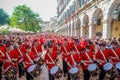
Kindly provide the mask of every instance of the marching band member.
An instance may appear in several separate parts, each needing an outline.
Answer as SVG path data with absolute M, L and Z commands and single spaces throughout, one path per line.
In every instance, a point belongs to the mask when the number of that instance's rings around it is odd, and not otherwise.
M 110 57 L 110 62 L 117 68 L 118 68 L 118 73 L 116 72 L 117 75 L 115 76 L 119 77 L 120 76 L 119 72 L 120 74 L 120 72 L 119 68 L 116 66 L 120 61 L 120 47 L 116 46 L 119 44 L 116 42 L 112 42 L 111 45 L 112 43 L 112 48 L 109 49 Z M 115 78 L 111 79 L 111 80 L 115 80 L 113 79 Z
M 110 43 L 112 44 L 112 48 L 109 49 L 110 55 L 110 59 L 111 63 L 115 64 L 115 63 L 119 62 L 120 58 L 120 53 L 118 51 L 117 44 L 119 43 L 115 42 Z
M 67 68 L 68 66 L 66 62 L 67 58 L 70 48 L 69 44 L 67 39 L 64 39 L 63 43 L 60 48 L 60 53 L 62 54 L 63 66 L 64 78 L 65 76 L 68 72 Z
M 59 47 L 57 43 L 55 41 L 53 44 L 53 51 L 56 51 L 59 55 L 60 50 L 59 52 Z
M 90 50 L 90 46 L 88 45 L 87 45 L 85 50 L 83 47 L 80 55 L 81 57 L 81 62 L 84 64 L 81 65 L 83 69 L 84 76 L 84 80 L 89 80 L 90 76 L 90 74 L 88 70 L 88 66 L 92 63 L 93 63 L 93 51 Z
M 32 53 L 33 51 L 36 55 L 37 56 L 41 56 L 42 52 L 42 45 L 40 44 L 39 43 L 37 39 L 33 41 L 32 49 Z
M 22 42 L 17 42 L 19 43 L 15 46 L 17 46 L 16 51 L 18 55 L 18 64 L 19 74 L 19 78 L 23 76 L 25 71 L 24 69 L 23 60 L 23 54 L 27 53 L 26 52 L 26 50 L 24 46 L 22 46 Z
M 68 70 L 69 72 L 70 68 L 74 67 L 78 67 L 78 65 L 77 65 L 80 61 L 80 56 L 79 55 L 75 50 L 74 46 L 70 48 L 70 51 L 67 57 L 67 58 L 66 62 L 68 66 Z M 68 80 L 70 80 L 71 79 L 70 72 L 68 74 Z
M 14 72 L 18 72 L 17 68 L 18 70 L 17 61 L 18 55 L 17 55 L 15 50 L 12 50 L 14 49 L 10 46 L 12 46 L 9 40 L 6 44 L 6 48 L 7 47 L 4 59 L 3 69 L 3 71 L 4 69 L 3 74 L 6 75 L 7 71 L 9 71 L 11 67 L 12 67 L 16 68 L 13 70 L 17 70 Z M 17 80 L 17 73 L 15 73 L 15 80 Z M 5 76 L 6 80 L 8 80 L 10 79 L 6 76 Z
M 47 52 L 46 52 L 44 60 L 47 66 L 49 73 L 49 80 L 54 80 L 54 77 L 50 74 L 50 70 L 51 70 L 54 65 L 55 67 L 57 60 L 58 62 L 58 55 L 56 51 L 53 51 L 53 47 L 52 49 L 53 45 L 53 42 L 50 40 L 47 44 Z
M 2 70 L 3 60 L 2 60 L 5 55 L 6 51 L 6 48 L 3 43 L 1 39 L 0 42 L 0 80 L 2 79 Z
M 31 51 L 31 46 L 27 45 L 26 48 L 26 54 L 23 54 L 24 61 L 23 59 L 24 63 L 24 65 L 26 72 L 26 79 L 29 80 L 34 80 L 33 76 L 29 74 L 31 73 L 28 72 L 28 68 L 32 65 L 33 65 L 36 58 L 34 54 L 35 54 L 35 53 Z
M 80 44 L 82 48 L 86 48 L 87 43 L 85 39 L 83 37 L 80 41 Z
M 99 64 L 101 72 L 99 76 L 99 80 L 103 80 L 106 74 L 104 69 L 103 68 L 104 64 L 109 61 L 107 60 L 109 57 L 109 52 L 106 48 L 106 43 L 104 41 L 101 45 L 101 49 L 97 52 L 95 56 L 96 60 Z

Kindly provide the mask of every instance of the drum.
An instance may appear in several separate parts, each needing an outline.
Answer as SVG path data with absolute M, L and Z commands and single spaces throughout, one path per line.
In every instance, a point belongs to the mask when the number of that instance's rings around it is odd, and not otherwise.
M 70 74 L 73 79 L 78 79 L 79 69 L 76 67 L 72 67 L 69 71 Z
M 10 67 L 6 73 L 5 74 L 6 77 L 11 80 L 15 78 L 17 73 L 17 68 L 16 68 L 12 66 L 10 66 Z
M 44 60 L 42 58 L 38 57 L 37 56 L 36 61 L 38 65 L 38 66 L 42 66 L 44 64 Z
M 28 68 L 27 72 L 28 70 L 28 74 L 29 72 L 31 76 L 36 77 L 40 75 L 40 71 L 38 67 L 39 66 L 33 65 L 32 65 Z
M 119 62 L 115 65 L 117 69 L 118 70 L 116 76 L 120 78 L 120 62 Z
M 103 67 L 103 68 L 109 76 L 110 77 L 114 77 L 116 72 L 116 70 L 113 65 L 114 64 L 112 64 L 108 62 L 109 63 L 105 63 Z
M 62 77 L 62 73 L 63 73 L 61 69 L 57 66 L 56 66 L 52 67 L 52 69 L 50 70 L 50 74 L 54 76 L 56 78 L 61 78 Z
M 100 74 L 100 70 L 98 66 L 96 66 L 98 65 L 94 63 L 92 64 L 91 64 L 88 66 L 88 70 L 92 76 L 96 76 Z
M 115 65 L 118 70 L 120 70 L 120 62 L 119 62 Z
M 107 71 L 111 70 L 113 66 L 111 63 L 106 63 L 103 67 L 104 70 Z

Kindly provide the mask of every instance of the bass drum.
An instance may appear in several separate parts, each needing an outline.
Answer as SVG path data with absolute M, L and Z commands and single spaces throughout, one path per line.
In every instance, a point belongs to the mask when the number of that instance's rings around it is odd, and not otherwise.
M 29 72 L 31 76 L 36 77 L 40 75 L 40 71 L 38 67 L 39 66 L 33 65 L 31 65 L 27 70 L 28 74 Z
M 70 74 L 73 80 L 74 79 L 75 80 L 79 78 L 78 74 L 79 76 L 79 71 L 78 67 L 72 67 L 69 71 Z
M 100 74 L 100 70 L 98 66 L 96 65 L 98 64 L 92 63 L 94 64 L 90 64 L 88 67 L 88 71 L 90 72 L 91 76 L 96 76 Z
M 52 69 L 50 70 L 50 74 L 54 76 L 53 77 L 57 78 L 58 79 L 62 77 L 62 73 L 63 73 L 61 69 L 57 66 L 56 66 L 52 67 Z
M 111 77 L 111 78 L 115 76 L 116 70 L 113 65 L 114 64 L 107 62 L 109 63 L 105 63 L 103 67 L 104 71 L 105 70 L 109 77 Z

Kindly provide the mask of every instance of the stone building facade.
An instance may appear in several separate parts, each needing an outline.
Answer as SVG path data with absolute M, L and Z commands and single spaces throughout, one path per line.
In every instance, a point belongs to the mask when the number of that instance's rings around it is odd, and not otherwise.
M 116 38 L 120 37 L 120 0 L 58 0 L 57 3 L 57 11 L 58 15 L 57 17 L 58 27 L 56 31 L 58 34 L 66 36 L 77 36 L 82 37 L 86 35 L 90 37 L 88 38 L 93 38 L 95 36 L 101 36 L 103 39 L 116 37 Z

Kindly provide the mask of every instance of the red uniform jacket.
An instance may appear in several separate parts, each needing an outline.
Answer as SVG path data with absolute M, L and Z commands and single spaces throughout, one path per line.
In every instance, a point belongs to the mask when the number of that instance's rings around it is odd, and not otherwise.
M 95 50 L 95 46 L 94 45 L 90 45 L 90 50 L 94 52 Z
M 78 51 L 81 52 L 81 45 L 79 43 L 77 46 Z
M 62 45 L 60 50 L 61 53 L 64 53 L 62 55 L 63 60 L 66 60 L 67 57 L 68 56 L 68 53 L 67 52 L 69 52 L 70 49 L 70 46 L 69 45 L 63 47 L 63 45 Z M 66 48 L 66 51 L 65 51 L 65 48 Z M 68 51 L 66 52 L 66 51 Z
M 16 67 L 14 68 L 18 68 L 17 61 L 14 62 L 10 62 L 8 57 L 9 56 L 11 59 L 18 59 L 18 55 L 16 54 L 16 50 L 12 50 L 8 53 L 7 52 L 4 58 L 4 62 L 3 67 L 4 71 L 3 74 L 7 73 L 5 72 L 9 70 L 11 66 Z M 7 53 L 8 55 L 7 57 Z
M 73 55 L 69 54 L 66 61 L 68 63 L 66 64 L 70 64 L 70 66 L 68 65 L 68 70 L 72 67 L 77 65 L 77 63 L 79 63 L 81 59 L 80 60 L 80 56 L 76 53 Z
M 58 46 L 56 45 L 53 46 L 53 51 L 59 52 L 58 51 Z
M 6 51 L 6 47 L 4 46 L 0 46 L 0 49 L 4 54 L 5 55 Z M 6 56 L 1 56 L 3 55 L 0 53 L 0 62 L 1 64 L 3 60 L 2 59 Z
M 83 41 L 81 40 L 80 44 L 82 48 L 85 48 L 86 49 L 87 42 L 85 41 Z
M 45 55 L 44 61 L 48 65 L 48 70 L 50 70 L 52 67 L 56 65 L 52 61 L 53 60 L 54 62 L 56 62 L 58 55 L 57 53 L 53 51 L 50 55 L 48 52 Z M 49 57 L 49 56 L 51 56 Z M 52 57 L 50 58 L 50 57 Z M 52 58 L 52 60 L 51 59 Z
M 87 53 L 86 53 L 81 53 L 80 57 L 81 55 L 81 60 L 82 60 L 86 63 L 82 65 L 82 67 L 84 70 L 88 70 L 87 69 L 90 63 L 91 64 L 92 63 L 88 57 L 88 56 L 92 59 L 93 59 L 93 52 L 91 51 Z M 87 56 L 86 54 L 87 54 L 89 55 Z
M 114 51 L 111 49 L 109 49 L 110 57 L 111 61 L 113 62 L 111 63 L 115 63 L 119 62 L 120 57 L 120 48 L 116 48 Z M 119 58 L 118 60 L 116 56 L 117 55 Z M 116 54 L 115 56 L 115 54 L 116 52 Z M 115 53 L 114 53 L 114 52 L 115 52 Z
M 41 45 L 38 45 L 38 46 L 32 46 L 32 52 L 34 52 L 36 55 L 37 56 L 36 50 L 37 50 L 38 54 L 41 54 L 42 53 L 42 48 Z M 34 48 L 34 47 L 36 47 Z M 36 50 L 35 49 L 36 48 Z
M 25 54 L 25 52 L 21 50 L 23 49 L 21 48 L 17 49 L 16 50 L 18 57 L 18 63 L 19 63 L 23 61 L 23 54 Z
M 24 54 L 23 56 L 24 60 L 23 60 L 25 64 L 25 68 L 26 70 L 33 64 L 30 60 L 31 59 L 33 62 L 36 58 L 34 54 L 36 54 L 34 52 L 30 52 L 28 55 L 27 57 L 27 54 Z M 29 60 L 28 56 L 31 58 Z
M 23 54 L 26 53 L 26 49 L 25 46 L 22 46 L 20 49 L 20 50 Z
M 99 64 L 101 65 L 99 66 L 102 66 L 106 63 L 104 58 L 101 53 L 100 50 L 96 53 L 96 57 L 95 55 L 96 59 L 97 60 L 101 60 Z M 103 53 L 106 59 L 108 59 L 110 55 L 108 50 L 104 50 Z

